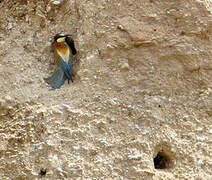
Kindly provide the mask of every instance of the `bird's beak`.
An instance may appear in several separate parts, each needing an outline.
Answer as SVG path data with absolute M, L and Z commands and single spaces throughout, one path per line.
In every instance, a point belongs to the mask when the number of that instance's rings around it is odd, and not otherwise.
M 71 34 L 66 34 L 66 37 L 71 37 Z

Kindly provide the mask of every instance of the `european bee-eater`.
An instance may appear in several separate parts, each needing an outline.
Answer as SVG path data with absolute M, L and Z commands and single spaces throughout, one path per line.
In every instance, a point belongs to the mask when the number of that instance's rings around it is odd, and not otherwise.
M 70 80 L 71 81 L 73 82 L 72 75 L 72 60 L 70 56 L 71 54 L 71 52 L 74 56 L 77 52 L 75 48 L 74 42 L 70 35 L 68 34 L 57 34 L 54 38 L 53 46 L 54 50 L 54 54 L 57 61 L 59 62 L 60 68 L 55 71 L 52 76 L 48 77 L 49 78 L 44 78 L 45 82 L 47 82 L 53 89 L 60 88 L 64 83 L 67 78 L 68 80 L 68 84 Z

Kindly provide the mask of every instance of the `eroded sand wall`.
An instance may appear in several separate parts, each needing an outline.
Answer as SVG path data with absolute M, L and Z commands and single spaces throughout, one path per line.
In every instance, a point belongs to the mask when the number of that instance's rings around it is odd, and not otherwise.
M 124 0 L 120 1 L 112 0 L 56 0 L 35 1 L 19 0 L 12 1 L 4 0 L 0 3 L 0 150 L 0 179 L 74 179 L 78 178 L 87 179 L 154 179 L 211 179 L 212 159 L 211 141 L 212 131 L 212 66 L 211 62 L 212 52 L 212 20 L 211 16 L 212 6 L 212 1 L 188 0 Z M 79 53 L 74 59 L 74 84 L 65 84 L 60 90 L 51 91 L 42 79 L 53 72 L 56 68 L 50 46 L 53 37 L 57 32 L 72 33 Z M 157 168 L 163 165 L 164 169 L 156 169 L 153 160 L 158 154 L 168 160 L 158 160 Z

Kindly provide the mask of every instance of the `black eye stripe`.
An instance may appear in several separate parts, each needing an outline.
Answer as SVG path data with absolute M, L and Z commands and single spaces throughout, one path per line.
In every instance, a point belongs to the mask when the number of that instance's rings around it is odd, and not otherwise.
M 73 55 L 77 54 L 77 51 L 75 47 L 74 40 L 72 38 L 71 34 L 57 34 L 56 36 L 55 34 L 54 40 L 56 41 L 60 38 L 61 38 L 65 37 L 65 41 L 69 46 L 71 50 Z
M 66 40 L 68 38 L 72 39 L 70 34 L 57 34 L 55 37 L 55 41 L 59 39 L 59 38 L 66 37 Z

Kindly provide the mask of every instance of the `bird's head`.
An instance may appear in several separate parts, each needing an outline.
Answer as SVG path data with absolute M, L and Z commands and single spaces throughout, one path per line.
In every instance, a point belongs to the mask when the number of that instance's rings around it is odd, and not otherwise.
M 57 34 L 56 36 L 55 34 L 54 40 L 56 43 L 68 45 L 71 50 L 73 55 L 75 55 L 77 52 L 74 44 L 74 40 L 72 38 L 70 34 Z

